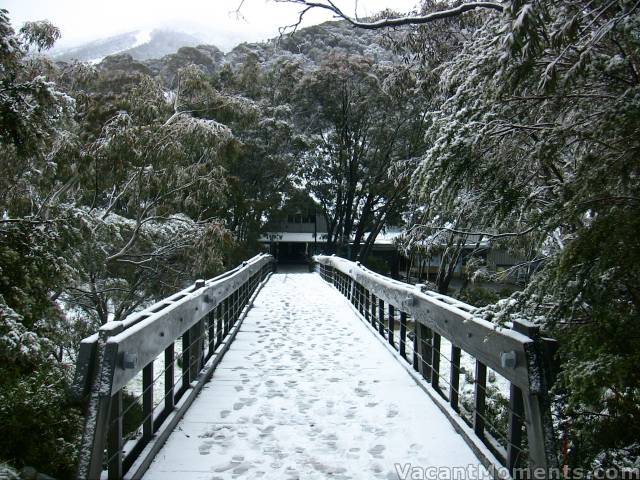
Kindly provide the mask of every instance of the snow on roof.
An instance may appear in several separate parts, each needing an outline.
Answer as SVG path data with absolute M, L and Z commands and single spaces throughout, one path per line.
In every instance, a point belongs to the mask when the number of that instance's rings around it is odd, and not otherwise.
M 314 233 L 276 232 L 267 232 L 259 237 L 259 241 L 264 243 L 269 242 L 306 243 L 311 243 L 315 241 L 320 242 L 327 242 L 327 234 L 323 232 L 317 232 L 317 239 L 314 239 Z M 396 238 L 403 234 L 403 231 L 399 229 L 389 229 L 385 232 L 380 232 L 376 238 L 375 245 L 393 245 Z M 366 232 L 363 238 L 366 239 L 370 232 Z
M 374 244 L 379 245 L 393 245 L 396 239 L 404 233 L 404 231 L 400 229 L 392 228 L 378 234 L 374 243 Z M 370 233 L 366 232 L 364 235 L 364 239 L 368 237 Z
M 259 242 L 277 242 L 300 243 L 311 243 L 315 241 L 320 242 L 326 242 L 327 238 L 327 234 L 318 232 L 316 240 L 313 233 L 303 233 L 281 232 L 267 232 L 259 238 Z

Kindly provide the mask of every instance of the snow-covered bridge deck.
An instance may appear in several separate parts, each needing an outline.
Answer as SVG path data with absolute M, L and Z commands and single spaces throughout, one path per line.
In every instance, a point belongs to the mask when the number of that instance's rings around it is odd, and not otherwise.
M 358 316 L 344 297 L 315 273 L 274 274 L 258 295 L 228 352 L 151 465 L 144 478 L 151 480 L 174 479 L 204 479 L 211 480 L 244 478 L 289 479 L 399 479 L 395 464 L 402 470 L 408 464 L 423 468 L 430 466 L 445 467 L 478 465 L 479 461 L 460 435 L 394 356 Z
M 449 297 L 388 278 L 338 256 L 314 256 L 315 273 L 273 274 L 274 257 L 262 253 L 219 276 L 188 287 L 121 321 L 109 322 L 81 343 L 73 392 L 86 406 L 77 478 L 95 480 L 269 478 L 275 479 L 374 478 L 453 478 L 476 479 L 487 474 L 479 465 L 505 467 L 514 476 L 523 467 L 535 468 L 536 478 L 553 475 L 558 465 L 548 392 L 554 341 L 542 338 L 537 327 L 519 319 L 507 328 L 474 317 L 474 307 Z

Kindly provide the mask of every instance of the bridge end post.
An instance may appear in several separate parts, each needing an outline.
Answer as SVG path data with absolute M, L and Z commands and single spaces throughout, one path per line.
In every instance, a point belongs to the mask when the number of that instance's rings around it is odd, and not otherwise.
M 104 450 L 109 428 L 111 411 L 111 388 L 118 355 L 117 345 L 108 345 L 106 340 L 124 330 L 121 322 L 109 322 L 100 329 L 98 342 L 96 347 L 94 375 L 90 383 L 89 399 L 87 407 L 87 413 L 80 448 L 80 455 L 78 463 L 77 479 L 97 480 L 101 478 Z
M 526 335 L 534 341 L 532 347 L 526 350 L 526 359 L 530 373 L 530 387 L 528 392 L 522 392 L 522 405 L 525 413 L 526 429 L 529 452 L 529 467 L 535 478 L 550 478 L 553 474 L 552 470 L 559 469 L 556 445 L 556 441 L 551 412 L 551 401 L 549 393 L 552 377 L 549 368 L 549 363 L 545 357 L 545 347 L 542 340 L 539 327 L 526 321 L 516 320 L 513 324 L 513 330 Z M 508 467 L 515 468 L 514 464 Z M 514 401 L 518 401 L 517 397 Z

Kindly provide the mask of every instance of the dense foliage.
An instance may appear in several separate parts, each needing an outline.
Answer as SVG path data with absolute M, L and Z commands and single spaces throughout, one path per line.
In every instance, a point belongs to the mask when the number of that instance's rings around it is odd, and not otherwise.
M 518 253 L 534 276 L 525 291 L 482 311 L 485 317 L 500 322 L 517 316 L 535 320 L 561 340 L 562 373 L 556 388 L 560 425 L 572 442 L 572 465 L 586 467 L 595 458 L 605 458 L 617 449 L 628 449 L 638 442 L 640 383 L 637 368 L 640 343 L 638 237 L 640 149 L 640 15 L 634 2 L 619 1 L 601 2 L 574 1 L 548 2 L 514 0 L 506 3 L 504 14 L 484 13 L 459 51 L 438 65 L 440 107 L 429 114 L 428 150 L 414 175 L 413 197 L 423 207 L 420 232 L 432 236 L 434 231 L 459 232 L 486 232 L 492 243 Z M 450 20 L 464 26 L 475 19 Z

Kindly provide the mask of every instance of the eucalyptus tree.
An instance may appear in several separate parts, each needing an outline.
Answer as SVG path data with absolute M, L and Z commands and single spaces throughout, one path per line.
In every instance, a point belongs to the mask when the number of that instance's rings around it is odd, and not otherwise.
M 301 184 L 320 202 L 328 227 L 328 248 L 344 254 L 364 259 L 368 256 L 376 237 L 384 226 L 396 219 L 406 199 L 408 177 L 399 173 L 398 164 L 416 156 L 422 145 L 423 114 L 412 100 L 420 96 L 420 91 L 411 72 L 388 65 L 376 65 L 368 57 L 332 52 L 321 65 L 301 79 L 296 95 L 297 118 L 301 129 L 307 137 L 308 149 L 303 155 L 299 174 Z
M 179 84 L 173 95 L 167 95 L 158 81 L 139 71 L 115 71 L 103 68 L 82 89 L 81 116 L 98 119 L 105 118 L 100 131 L 76 131 L 76 156 L 64 151 L 56 157 L 68 167 L 60 170 L 53 183 L 57 186 L 69 186 L 57 200 L 56 208 L 72 222 L 82 239 L 73 258 L 77 274 L 72 284 L 59 286 L 61 298 L 69 304 L 81 309 L 100 323 L 123 318 L 148 301 L 175 289 L 196 276 L 211 274 L 222 267 L 224 238 L 227 234 L 222 222 L 211 215 L 210 205 L 221 201 L 226 185 L 222 157 L 232 150 L 235 141 L 229 128 L 207 116 L 207 106 L 202 103 L 209 93 L 208 84 L 196 70 L 187 67 L 179 72 Z M 111 86 L 115 83 L 120 87 L 118 91 Z
M 65 226 L 42 215 L 39 208 L 42 198 L 37 185 L 53 168 L 49 154 L 64 135 L 64 127 L 70 120 L 74 105 L 73 100 L 37 71 L 39 61 L 29 56 L 29 51 L 50 47 L 59 36 L 59 31 L 47 22 L 28 22 L 17 32 L 11 27 L 7 11 L 2 9 L 0 13 L 0 162 L 2 169 L 0 180 L 0 406 L 0 457 L 12 460 L 18 467 L 28 463 L 58 476 L 68 476 L 73 468 L 76 435 L 79 431 L 79 414 L 68 404 L 66 390 L 68 372 L 60 362 L 58 346 L 65 316 L 51 298 L 54 285 L 68 281 L 71 272 L 60 242 L 70 238 Z
M 487 318 L 508 318 L 505 314 L 526 315 L 553 330 L 566 341 L 562 353 L 565 362 L 560 384 L 565 400 L 563 413 L 570 422 L 579 462 L 608 457 L 615 448 L 627 449 L 636 442 L 640 379 L 635 372 L 639 336 L 638 258 L 640 251 L 636 230 L 639 207 L 638 161 L 640 118 L 638 114 L 640 40 L 637 34 L 640 17 L 636 6 L 628 2 L 593 2 L 572 1 L 548 4 L 541 2 L 510 2 L 503 18 L 497 17 L 478 32 L 455 59 L 443 68 L 442 83 L 447 97 L 429 132 L 433 145 L 416 174 L 416 196 L 440 201 L 445 211 L 454 211 L 463 200 L 477 205 L 478 223 L 525 255 L 539 271 L 530 286 L 512 302 L 486 310 Z

